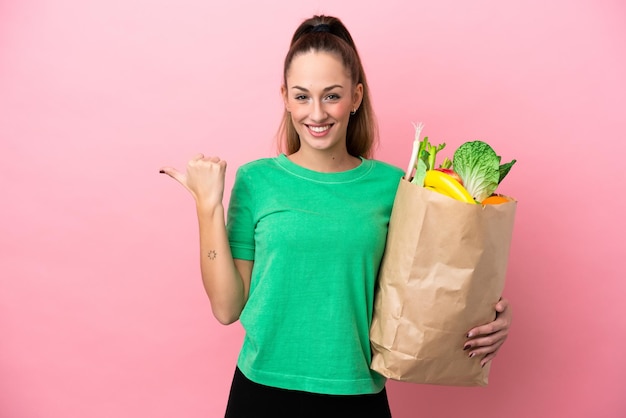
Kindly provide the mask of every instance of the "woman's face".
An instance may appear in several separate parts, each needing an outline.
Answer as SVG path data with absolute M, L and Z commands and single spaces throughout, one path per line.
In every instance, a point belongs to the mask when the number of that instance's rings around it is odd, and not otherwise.
M 363 87 L 360 83 L 354 86 L 351 78 L 340 59 L 336 55 L 325 52 L 310 52 L 294 57 L 288 70 L 286 80 L 286 86 L 281 87 L 286 109 L 290 113 L 293 124 L 299 136 L 302 150 L 316 150 L 346 152 L 346 134 L 351 111 L 358 108 L 362 99 Z

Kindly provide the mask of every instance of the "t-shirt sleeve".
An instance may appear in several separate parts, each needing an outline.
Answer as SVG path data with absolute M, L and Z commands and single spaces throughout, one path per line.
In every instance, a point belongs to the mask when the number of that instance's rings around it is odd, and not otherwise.
M 255 247 L 254 242 L 254 230 L 255 226 L 253 206 L 254 199 L 252 198 L 249 180 L 243 170 L 238 170 L 236 176 L 230 198 L 227 217 L 227 232 L 233 258 L 247 260 L 254 260 Z

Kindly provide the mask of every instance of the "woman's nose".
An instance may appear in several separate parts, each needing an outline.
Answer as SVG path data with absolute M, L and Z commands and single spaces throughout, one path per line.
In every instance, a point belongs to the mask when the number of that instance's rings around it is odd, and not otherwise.
M 312 112 L 310 116 L 313 121 L 323 121 L 327 116 L 323 103 L 320 101 L 314 101 L 313 104 Z

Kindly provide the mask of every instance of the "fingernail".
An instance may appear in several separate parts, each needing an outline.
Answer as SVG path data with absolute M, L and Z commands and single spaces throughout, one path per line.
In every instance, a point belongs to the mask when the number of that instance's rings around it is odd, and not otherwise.
M 467 334 L 467 338 L 471 338 L 473 336 L 472 332 L 470 332 Z
M 472 346 L 468 344 L 464 346 L 463 349 L 464 351 L 470 349 L 471 347 Z
M 473 358 L 475 356 L 475 352 L 474 354 L 473 352 L 469 354 L 469 358 Z
M 166 172 L 164 170 L 160 170 L 159 173 L 163 173 L 162 174 Z

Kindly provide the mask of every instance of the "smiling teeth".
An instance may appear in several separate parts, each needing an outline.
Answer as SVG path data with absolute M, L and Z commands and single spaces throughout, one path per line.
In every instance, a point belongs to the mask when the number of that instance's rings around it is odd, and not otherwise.
M 311 126 L 309 127 L 313 132 L 320 133 L 328 130 L 330 127 L 331 126 L 327 125 L 322 127 L 317 127 Z

